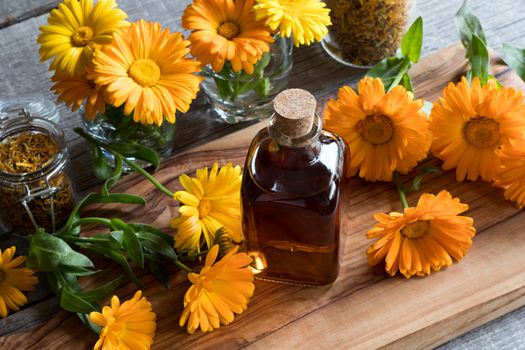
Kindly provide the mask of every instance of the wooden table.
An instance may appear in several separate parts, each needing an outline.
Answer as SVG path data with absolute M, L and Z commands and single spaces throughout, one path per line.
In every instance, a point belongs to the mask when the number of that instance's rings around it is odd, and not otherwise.
M 29 0 L 0 0 L 0 69 L 0 98 L 28 93 L 40 93 L 49 98 L 54 98 L 49 91 L 50 83 L 47 65 L 38 63 L 36 39 L 39 26 L 45 23 L 48 11 L 57 4 L 57 0 L 42 0 L 37 2 Z M 317 44 L 313 47 L 296 50 L 294 56 L 294 68 L 291 79 L 290 87 L 301 87 L 311 90 L 319 96 L 333 95 L 339 86 L 354 82 L 362 72 L 344 67 L 330 60 Z M 502 42 L 507 42 L 525 48 L 525 38 L 522 28 L 525 21 L 525 2 L 509 0 L 500 1 L 478 0 L 471 3 L 472 8 L 482 21 L 491 47 L 500 52 Z M 525 307 L 472 331 L 442 346 L 442 348 L 478 348 L 482 347 L 505 348 L 525 348 Z M 214 120 L 206 109 L 206 105 L 201 95 L 188 114 L 179 116 L 175 148 L 176 152 L 181 152 L 247 126 L 247 124 L 229 125 Z M 424 55 L 457 41 L 453 21 L 453 14 L 461 4 L 461 0 L 446 1 L 432 0 L 419 0 L 417 10 L 424 18 L 425 30 Z M 89 161 L 89 152 L 86 144 L 70 130 L 81 123 L 79 116 L 68 111 L 67 107 L 59 106 L 70 151 L 74 176 L 77 180 L 77 190 L 82 194 L 94 189 L 99 183 L 85 166 Z M 167 1 L 153 0 L 122 0 L 118 3 L 129 15 L 131 20 L 142 18 L 158 22 L 180 31 L 180 15 L 188 0 Z M 31 299 L 41 308 L 33 307 L 36 311 L 50 316 L 57 310 L 56 302 L 42 289 L 31 295 Z M 36 318 L 13 318 L 10 324 L 0 322 L 0 335 L 32 327 Z M 10 242 L 1 242 L 0 246 L 4 248 Z M 3 342 L 0 337 L 0 348 Z

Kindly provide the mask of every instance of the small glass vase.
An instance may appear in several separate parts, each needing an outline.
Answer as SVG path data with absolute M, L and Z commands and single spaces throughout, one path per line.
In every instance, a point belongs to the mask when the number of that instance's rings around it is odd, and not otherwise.
M 89 120 L 84 117 L 83 109 L 81 110 L 82 122 L 89 135 L 98 140 L 105 143 L 124 143 L 139 144 L 150 148 L 157 152 L 161 158 L 167 158 L 172 154 L 173 142 L 176 128 L 175 125 L 164 121 L 160 127 L 155 124 L 149 125 L 145 125 L 135 122 L 132 116 L 125 116 L 123 112 L 123 106 L 118 108 L 107 105 L 105 114 L 98 114 L 94 120 Z M 104 153 L 109 160 L 113 161 L 112 155 L 108 153 Z M 138 164 L 145 166 L 142 161 L 137 161 Z M 130 169 L 125 168 L 124 171 L 130 171 Z M 127 159 L 135 161 L 132 157 Z
M 335 60 L 345 65 L 360 68 L 370 68 L 385 58 L 394 55 L 399 48 L 403 36 L 408 29 L 413 16 L 416 0 L 383 0 L 369 1 L 337 0 L 325 0 L 327 7 L 331 10 L 330 15 L 332 24 L 329 28 L 329 33 L 323 39 L 321 43 L 326 52 Z
M 293 47 L 292 40 L 275 35 L 274 43 L 270 45 L 270 52 L 264 54 L 260 60 L 254 66 L 254 73 L 250 75 L 242 71 L 235 74 L 227 61 L 220 73 L 216 73 L 210 66 L 206 66 L 200 74 L 206 79 L 201 84 L 214 113 L 227 123 L 234 123 L 267 118 L 271 113 L 273 100 L 277 94 L 287 88 L 293 60 Z

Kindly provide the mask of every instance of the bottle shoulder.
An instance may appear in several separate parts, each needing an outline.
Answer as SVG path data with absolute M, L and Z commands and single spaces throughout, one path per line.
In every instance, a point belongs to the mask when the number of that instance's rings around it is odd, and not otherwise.
M 324 191 L 333 191 L 334 185 L 338 187 L 339 183 L 344 176 L 345 145 L 341 138 L 327 131 L 322 131 L 312 144 L 300 148 L 284 147 L 279 145 L 271 137 L 266 127 L 257 133 L 253 140 L 248 153 L 245 166 L 245 181 L 253 181 L 262 191 L 270 193 L 279 193 L 286 197 L 297 197 L 306 196 Z

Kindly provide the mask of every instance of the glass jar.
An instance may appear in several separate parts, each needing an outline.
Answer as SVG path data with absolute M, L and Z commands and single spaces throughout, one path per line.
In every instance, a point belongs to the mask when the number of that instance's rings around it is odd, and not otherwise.
M 206 66 L 200 74 L 206 78 L 201 84 L 214 113 L 227 123 L 235 123 L 266 118 L 271 114 L 273 100 L 277 94 L 287 88 L 293 61 L 293 47 L 291 39 L 275 35 L 274 43 L 270 45 L 270 52 L 264 54 L 259 62 L 254 65 L 254 73 L 250 75 L 242 71 L 237 74 L 225 66 L 220 73 L 216 73 L 210 66 Z
M 6 171 L 5 165 L 9 160 L 5 152 L 0 152 L 0 161 L 2 165 L 0 172 L 0 219 L 5 228 L 23 234 L 33 233 L 38 227 L 43 228 L 48 232 L 54 232 L 65 224 L 74 206 L 74 193 L 71 178 L 69 174 L 69 159 L 63 132 L 57 124 L 45 119 L 24 114 L 20 116 L 11 117 L 3 121 L 0 131 L 0 144 L 6 147 L 22 137 L 32 137 L 36 135 L 42 135 L 47 140 L 51 140 L 56 151 L 51 158 L 31 172 L 22 172 Z M 26 151 L 36 153 L 26 143 L 20 142 L 21 147 L 17 150 L 21 152 Z
M 364 68 L 369 68 L 385 58 L 394 55 L 400 46 L 401 40 L 410 24 L 415 6 L 415 0 L 325 0 L 327 7 L 331 9 L 330 15 L 332 24 L 329 28 L 329 34 L 322 40 L 322 46 L 329 55 L 337 61 L 346 65 Z
M 98 114 L 94 120 L 89 120 L 85 118 L 83 109 L 80 110 L 84 127 L 89 134 L 94 138 L 104 143 L 136 143 L 150 148 L 157 152 L 160 157 L 166 158 L 171 156 L 176 128 L 175 124 L 164 121 L 160 127 L 155 124 L 149 125 L 144 125 L 140 123 L 134 122 L 132 116 L 125 116 L 123 113 L 123 107 L 117 108 L 106 104 L 106 113 L 102 114 Z M 113 156 L 108 153 L 104 153 L 107 158 L 112 162 Z M 125 166 L 123 170 L 128 171 L 132 170 Z M 142 165 L 146 165 L 139 161 L 138 163 Z
M 22 111 L 24 111 L 31 116 L 37 116 L 41 118 L 47 119 L 55 123 L 59 123 L 59 114 L 56 105 L 51 101 L 38 94 L 33 94 L 31 95 L 24 95 L 15 97 L 7 98 L 0 100 L 0 120 L 4 119 L 10 116 L 17 115 Z

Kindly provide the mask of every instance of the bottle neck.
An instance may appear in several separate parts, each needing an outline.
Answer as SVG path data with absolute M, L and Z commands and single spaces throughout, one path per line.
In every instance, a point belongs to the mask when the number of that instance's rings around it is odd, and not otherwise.
M 310 145 L 314 145 L 318 139 L 322 128 L 322 119 L 315 113 L 314 119 L 311 130 L 306 134 L 298 137 L 294 137 L 283 134 L 275 125 L 276 121 L 276 116 L 274 112 L 270 120 L 270 125 L 268 126 L 268 130 L 269 134 L 274 141 L 280 146 L 288 147 L 293 148 L 302 148 Z

